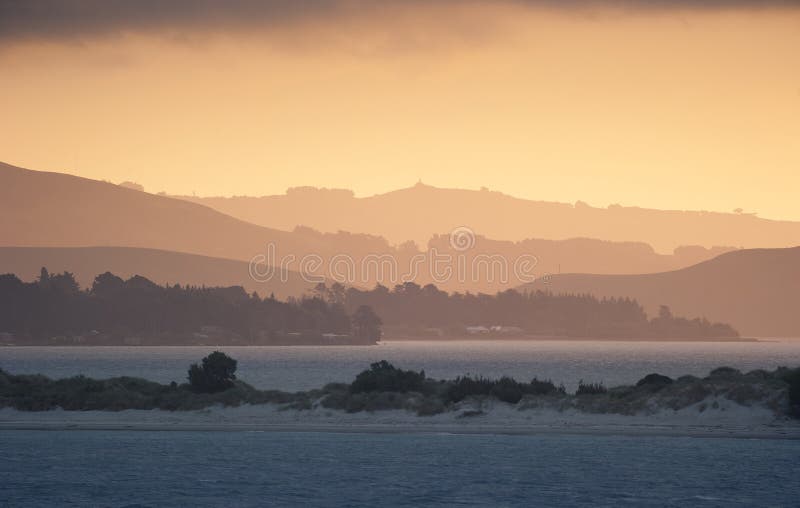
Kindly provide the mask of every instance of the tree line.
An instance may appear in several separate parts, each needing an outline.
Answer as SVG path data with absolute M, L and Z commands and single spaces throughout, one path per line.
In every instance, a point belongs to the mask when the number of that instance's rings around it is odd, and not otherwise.
M 441 330 L 448 335 L 462 333 L 468 327 L 495 327 L 499 329 L 520 329 L 522 333 L 555 336 L 590 337 L 693 338 L 723 338 L 739 337 L 738 332 L 728 324 L 710 322 L 704 318 L 689 319 L 673 315 L 668 306 L 662 306 L 658 315 L 650 319 L 642 306 L 633 298 L 598 298 L 589 294 L 556 294 L 545 291 L 522 292 L 511 289 L 494 294 L 450 293 L 441 290 L 432 284 L 421 286 L 411 281 L 390 288 L 380 285 L 370 290 L 347 288 L 337 282 L 330 286 L 319 284 L 315 289 L 315 295 L 326 301 L 343 305 L 345 309 L 353 309 L 366 305 L 375 310 L 387 328 L 424 329 Z
M 305 297 L 285 301 L 248 293 L 241 287 L 204 287 L 158 284 L 138 275 L 125 280 L 109 272 L 97 276 L 90 288 L 81 289 L 72 273 L 50 274 L 44 267 L 36 281 L 24 282 L 12 274 L 0 275 L 0 337 L 6 343 L 10 334 L 14 343 L 73 340 L 88 343 L 115 343 L 136 337 L 146 344 L 314 344 L 322 343 L 371 344 L 380 339 L 383 327 L 397 335 L 434 332 L 438 335 L 460 336 L 475 327 L 488 333 L 574 337 L 701 338 L 722 338 L 739 337 L 730 325 L 710 322 L 704 318 L 689 319 L 673 315 L 668 307 L 662 306 L 658 315 L 650 319 L 638 301 L 628 298 L 599 298 L 586 294 L 555 294 L 543 291 L 523 292 L 508 290 L 496 294 L 448 293 L 431 284 L 423 286 L 409 282 L 390 288 L 379 285 L 370 290 L 321 284 Z
M 135 336 L 143 337 L 146 342 L 201 342 L 205 339 L 234 343 L 254 343 L 320 341 L 323 334 L 341 337 L 342 342 L 373 343 L 380 338 L 380 319 L 368 308 L 357 308 L 348 314 L 343 305 L 312 296 L 282 302 L 271 296 L 263 298 L 256 293 L 249 294 L 241 287 L 202 287 L 174 285 L 160 285 L 138 275 L 125 280 L 109 272 L 97 276 L 89 289 L 81 289 L 72 273 L 51 274 L 43 267 L 37 281 L 27 283 L 12 274 L 0 275 L 0 331 L 22 340 L 34 340 L 65 336 L 79 336 L 91 342 L 93 336 L 101 335 L 104 342 Z

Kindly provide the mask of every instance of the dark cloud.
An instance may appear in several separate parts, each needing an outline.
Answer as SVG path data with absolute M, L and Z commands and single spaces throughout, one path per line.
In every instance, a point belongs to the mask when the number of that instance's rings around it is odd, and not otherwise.
M 226 30 L 247 27 L 268 29 L 272 26 L 309 21 L 334 19 L 338 16 L 377 12 L 390 7 L 422 8 L 429 6 L 449 7 L 480 4 L 477 0 L 195 0 L 0 0 L 0 39 L 53 38 L 89 37 L 99 35 L 129 32 L 204 29 Z M 633 10 L 753 8 L 800 7 L 800 0 L 504 0 L 508 3 L 556 9 L 571 9 L 609 7 Z

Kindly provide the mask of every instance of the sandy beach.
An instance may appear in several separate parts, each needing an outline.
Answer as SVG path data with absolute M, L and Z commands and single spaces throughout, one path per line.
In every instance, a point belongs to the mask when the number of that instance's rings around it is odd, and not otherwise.
M 352 433 L 433 433 L 530 435 L 545 434 L 621 435 L 800 439 L 800 421 L 775 417 L 771 411 L 758 407 L 744 407 L 728 401 L 719 401 L 718 408 L 700 410 L 695 406 L 679 411 L 665 411 L 644 415 L 589 414 L 570 410 L 561 412 L 548 409 L 523 409 L 502 402 L 484 401 L 479 406 L 466 404 L 454 411 L 432 416 L 421 416 L 401 410 L 350 413 L 318 407 L 308 410 L 285 409 L 273 404 L 243 406 L 232 408 L 215 407 L 196 411 L 130 410 L 114 412 L 108 411 L 62 411 L 24 412 L 6 408 L 0 411 L 0 430 L 103 430 L 182 431 L 331 432 Z

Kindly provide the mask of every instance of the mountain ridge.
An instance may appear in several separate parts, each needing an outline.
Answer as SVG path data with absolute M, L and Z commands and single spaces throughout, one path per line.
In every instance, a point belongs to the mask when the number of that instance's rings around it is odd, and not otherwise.
M 631 206 L 611 205 L 605 208 L 591 206 L 580 201 L 574 204 L 520 198 L 496 191 L 439 188 L 423 184 L 360 198 L 350 190 L 309 187 L 295 187 L 280 195 L 219 197 L 173 196 L 180 199 L 203 204 L 253 223 L 287 229 L 301 224 L 327 233 L 339 230 L 381 235 L 396 246 L 410 240 L 424 246 L 431 236 L 462 226 L 469 227 L 477 233 L 496 240 L 519 241 L 531 238 L 558 240 L 581 237 L 613 241 L 640 241 L 648 244 L 661 253 L 671 252 L 681 246 L 698 245 L 710 248 L 719 246 L 752 248 L 765 247 L 780 248 L 800 243 L 800 222 L 760 218 L 753 214 L 682 210 L 662 210 Z

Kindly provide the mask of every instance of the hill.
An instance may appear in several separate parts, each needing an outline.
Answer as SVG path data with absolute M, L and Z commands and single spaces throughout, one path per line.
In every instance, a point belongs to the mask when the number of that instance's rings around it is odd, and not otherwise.
M 324 277 L 328 272 L 326 263 L 300 265 L 306 256 L 327 260 L 338 254 L 346 254 L 357 258 L 371 252 L 393 252 L 387 242 L 379 237 L 345 233 L 325 234 L 306 228 L 284 231 L 255 225 L 229 216 L 205 206 L 163 196 L 154 195 L 127 187 L 61 173 L 34 171 L 0 163 L 0 246 L 53 247 L 93 247 L 97 246 L 146 248 L 246 261 L 260 255 L 263 262 L 297 272 L 302 271 Z M 270 247 L 274 247 L 274 255 L 270 257 Z
M 247 260 L 264 251 L 267 242 L 274 242 L 284 250 L 294 252 L 312 252 L 320 249 L 313 239 L 292 233 L 258 226 L 230 217 L 208 207 L 180 200 L 154 195 L 109 183 L 58 173 L 33 171 L 0 163 L 0 213 L 4 219 L 0 224 L 0 246 L 120 246 L 153 248 L 233 259 Z
M 249 276 L 249 262 L 151 249 L 124 247 L 0 247 L 0 273 L 13 273 L 23 280 L 31 281 L 38 277 L 41 267 L 47 267 L 51 273 L 72 272 L 82 288 L 91 287 L 95 276 L 108 271 L 126 279 L 136 275 L 140 275 L 158 284 L 176 284 L 215 287 L 242 286 L 249 292 L 256 291 L 263 297 L 273 293 L 279 299 L 302 295 L 312 288 L 313 284 L 305 282 L 297 272 L 284 271 L 281 276 L 261 283 Z
M 524 286 L 525 289 L 541 289 L 561 293 L 590 293 L 599 297 L 625 296 L 637 299 L 648 313 L 657 313 L 659 305 L 668 305 L 674 313 L 704 316 L 712 321 L 721 321 L 729 323 L 743 334 L 753 336 L 800 337 L 800 323 L 798 303 L 800 296 L 800 247 L 780 249 L 749 249 L 726 253 L 708 261 L 676 271 L 641 275 L 564 274 L 553 276 L 547 283 L 540 281 Z
M 778 221 L 759 218 L 752 214 L 693 211 L 661 210 L 613 205 L 606 208 L 596 208 L 580 202 L 574 204 L 520 199 L 498 192 L 438 188 L 418 183 L 413 187 L 359 199 L 349 190 L 304 187 L 289 189 L 286 194 L 258 197 L 201 197 L 177 196 L 182 199 L 209 206 L 226 214 L 264 226 L 287 229 L 301 224 L 327 233 L 341 230 L 385 236 L 394 245 L 411 239 L 424 246 L 432 235 L 446 233 L 457 227 L 466 226 L 483 236 L 497 240 L 519 241 L 531 238 L 554 240 L 589 238 L 619 242 L 637 241 L 649 244 L 658 252 L 667 253 L 682 245 L 753 247 L 785 247 L 800 244 L 800 222 Z
M 531 279 L 513 279 L 512 264 L 523 255 L 536 257 L 535 275 L 568 271 L 589 273 L 648 273 L 680 268 L 711 257 L 721 250 L 696 247 L 678 249 L 671 255 L 658 254 L 647 244 L 640 242 L 612 242 L 592 239 L 500 241 L 478 236 L 470 251 L 453 251 L 448 234 L 431 237 L 426 251 L 407 243 L 394 247 L 382 236 L 338 231 L 330 233 L 292 225 L 293 230 L 285 231 L 256 225 L 232 217 L 206 206 L 164 196 L 150 194 L 134 188 L 58 173 L 32 171 L 0 163 L 0 213 L 5 219 L 0 225 L 0 246 L 55 247 L 136 247 L 246 261 L 267 253 L 268 245 L 275 246 L 275 256 L 268 262 L 293 271 L 309 272 L 359 286 L 371 287 L 377 282 L 390 286 L 412 279 L 422 284 L 430 282 L 450 291 L 476 291 L 491 292 L 516 286 Z M 490 276 L 482 266 L 463 277 L 442 278 L 431 273 L 432 248 L 452 258 L 451 271 L 460 257 L 472 265 L 477 256 L 505 259 L 508 281 L 496 274 Z M 276 221 L 300 222 L 309 212 L 335 218 L 348 210 L 338 191 L 296 191 L 292 193 L 333 196 L 309 201 L 304 197 L 298 201 L 308 206 L 276 210 Z M 412 228 L 439 220 L 436 214 L 423 218 L 415 205 L 406 203 L 409 212 L 404 216 L 398 212 L 387 219 Z M 130 272 L 124 266 L 114 265 L 121 274 Z M 164 280 L 161 273 L 150 273 L 158 281 Z M 538 231 L 539 225 L 531 222 L 529 230 Z

